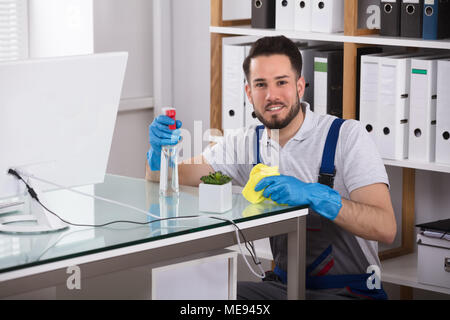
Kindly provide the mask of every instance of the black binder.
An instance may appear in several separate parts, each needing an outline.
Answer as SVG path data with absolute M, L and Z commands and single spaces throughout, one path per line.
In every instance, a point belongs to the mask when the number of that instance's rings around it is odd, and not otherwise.
M 442 39 L 450 37 L 450 0 L 434 0 L 432 1 L 425 2 L 424 8 L 423 21 L 423 39 L 429 40 Z
M 275 28 L 275 9 L 276 5 L 275 0 L 252 0 L 252 11 L 251 26 L 254 28 Z
M 424 0 L 402 0 L 401 25 L 401 37 L 407 37 L 422 38 L 423 26 L 423 14 Z
M 318 51 L 315 55 L 315 57 L 320 57 L 327 58 L 327 114 L 333 115 L 342 119 L 343 115 L 343 104 L 342 106 L 343 98 L 343 50 L 332 50 L 330 51 Z M 316 90 L 317 86 L 313 89 Z
M 397 0 L 393 1 L 389 0 L 381 0 L 380 11 L 381 11 L 380 16 L 380 35 L 397 37 L 400 36 L 401 14 L 401 0 Z
M 450 219 L 444 219 L 446 220 L 441 220 L 428 223 L 420 224 L 416 225 L 416 227 L 420 227 L 422 231 L 423 230 L 437 231 L 441 232 L 450 233 Z

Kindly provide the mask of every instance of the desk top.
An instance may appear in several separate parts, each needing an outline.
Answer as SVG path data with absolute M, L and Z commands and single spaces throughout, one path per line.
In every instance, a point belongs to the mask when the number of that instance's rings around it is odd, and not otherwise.
M 240 194 L 233 194 L 233 209 L 222 214 L 214 214 L 198 212 L 198 188 L 181 186 L 178 199 L 159 197 L 159 184 L 137 179 L 110 175 L 106 175 L 104 183 L 76 188 L 77 190 L 130 205 L 149 212 L 161 218 L 179 217 L 197 215 L 202 216 L 194 219 L 182 219 L 158 221 L 138 211 L 64 190 L 53 191 L 45 193 L 47 207 L 69 222 L 79 224 L 102 224 L 113 221 L 122 220 L 141 222 L 153 222 L 146 225 L 119 223 L 99 228 L 70 226 L 67 230 L 54 233 L 35 235 L 16 235 L 0 234 L 0 273 L 2 273 L 99 252 L 170 238 L 225 226 L 231 223 L 205 217 L 213 215 L 219 218 L 230 219 L 237 223 L 252 221 L 306 208 L 302 207 L 282 206 L 268 201 L 255 205 L 251 204 Z

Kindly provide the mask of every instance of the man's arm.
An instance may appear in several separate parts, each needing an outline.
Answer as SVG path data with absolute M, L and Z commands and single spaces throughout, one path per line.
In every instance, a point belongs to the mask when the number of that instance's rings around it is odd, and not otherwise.
M 185 185 L 197 187 L 201 182 L 200 178 L 215 170 L 210 166 L 202 155 L 200 155 L 183 162 L 178 165 L 179 185 Z M 152 181 L 158 182 L 160 175 L 160 171 L 151 171 L 147 161 L 146 168 L 146 179 Z
M 344 229 L 364 239 L 380 241 L 389 244 L 394 241 L 397 229 L 395 217 L 388 188 L 385 184 L 379 183 L 359 188 L 351 192 L 350 197 L 351 200 L 342 199 L 342 207 L 334 222 Z
M 335 190 L 325 185 L 317 183 L 305 183 L 294 177 L 282 175 L 264 178 L 255 186 L 255 191 L 260 191 L 264 189 L 263 196 L 281 204 L 296 205 L 303 205 L 307 204 L 315 211 L 321 215 L 333 221 L 346 230 L 364 239 L 392 243 L 395 237 L 396 231 L 396 223 L 389 192 L 387 186 L 382 183 L 378 183 L 359 188 L 351 192 L 350 197 L 351 200 L 342 199 L 339 193 Z

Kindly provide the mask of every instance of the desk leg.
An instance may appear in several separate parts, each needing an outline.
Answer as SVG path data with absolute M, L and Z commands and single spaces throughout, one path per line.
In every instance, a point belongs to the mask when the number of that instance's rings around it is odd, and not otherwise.
M 306 266 L 305 268 L 306 260 L 306 216 L 297 217 L 297 227 L 295 232 L 288 233 L 288 268 L 287 272 L 288 274 L 287 295 L 289 300 L 305 299 L 305 282 Z

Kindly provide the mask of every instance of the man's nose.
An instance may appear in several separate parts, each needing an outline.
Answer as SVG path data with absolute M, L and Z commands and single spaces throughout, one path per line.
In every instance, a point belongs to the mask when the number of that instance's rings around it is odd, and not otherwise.
M 279 90 L 276 86 L 272 85 L 269 85 L 267 89 L 266 100 L 267 101 L 274 101 L 279 100 L 280 97 Z

